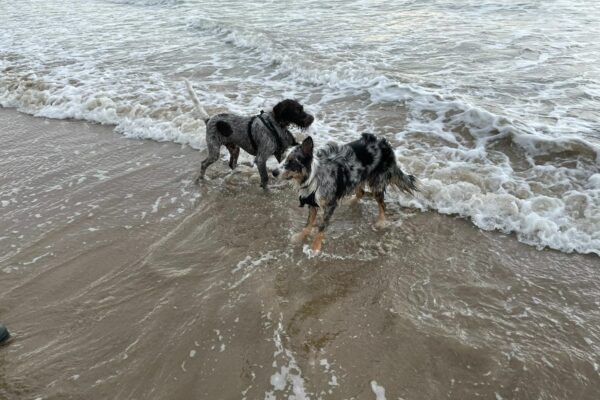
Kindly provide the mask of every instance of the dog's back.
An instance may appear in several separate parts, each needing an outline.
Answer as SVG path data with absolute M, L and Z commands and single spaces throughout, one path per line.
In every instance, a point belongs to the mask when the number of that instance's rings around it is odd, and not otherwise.
M 315 153 L 315 163 L 311 180 L 318 197 L 331 201 L 339 199 L 354 192 L 359 187 L 366 185 L 374 192 L 384 192 L 387 185 L 394 184 L 402 190 L 409 192 L 416 189 L 414 185 L 414 177 L 403 174 L 397 164 L 393 149 L 387 141 L 372 134 L 365 133 L 357 140 L 343 145 L 329 144 Z

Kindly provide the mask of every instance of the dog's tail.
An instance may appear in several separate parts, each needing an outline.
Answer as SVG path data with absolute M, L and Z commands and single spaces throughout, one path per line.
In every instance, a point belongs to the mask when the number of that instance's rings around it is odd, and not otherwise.
M 195 107 L 195 109 L 201 119 L 206 123 L 210 118 L 208 114 L 201 104 L 195 92 L 192 87 L 190 82 L 186 79 L 184 79 L 187 88 Z
M 392 175 L 390 181 L 395 186 L 402 191 L 413 195 L 413 191 L 418 191 L 416 178 L 412 175 L 405 174 L 397 165 L 393 165 L 392 170 Z

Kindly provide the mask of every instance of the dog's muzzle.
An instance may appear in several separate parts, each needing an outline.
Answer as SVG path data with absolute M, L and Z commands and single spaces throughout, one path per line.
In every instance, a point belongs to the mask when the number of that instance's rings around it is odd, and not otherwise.
M 281 178 L 285 180 L 291 180 L 294 176 L 294 172 L 286 170 L 284 170 L 281 174 Z
M 314 121 L 314 117 L 312 115 L 308 114 L 307 115 L 303 122 L 303 127 L 309 127 Z

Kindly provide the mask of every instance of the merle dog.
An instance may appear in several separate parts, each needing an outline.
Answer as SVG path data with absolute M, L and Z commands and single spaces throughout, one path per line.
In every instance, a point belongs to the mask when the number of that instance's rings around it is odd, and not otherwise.
M 365 133 L 360 139 L 347 144 L 341 145 L 331 143 L 320 149 L 313 156 L 313 139 L 309 137 L 290 151 L 283 166 L 282 178 L 295 181 L 299 187 L 300 206 L 309 205 L 308 220 L 303 230 L 292 239 L 301 242 L 310 232 L 316 220 L 317 208 L 323 207 L 323 221 L 318 227 L 318 232 L 312 244 L 312 250 L 317 252 L 321 250 L 324 232 L 339 201 L 343 197 L 355 192 L 357 200 L 367 194 L 372 195 L 378 203 L 379 211 L 377 225 L 383 225 L 385 218 L 384 194 L 387 186 L 391 184 L 408 193 L 417 190 L 415 177 L 403 173 L 397 164 L 393 149 L 387 141 L 374 135 Z M 370 193 L 364 191 L 365 185 L 369 187 Z
M 230 154 L 229 165 L 231 169 L 236 169 L 240 148 L 255 156 L 255 162 L 258 168 L 263 189 L 267 190 L 268 176 L 266 164 L 268 158 L 273 154 L 280 163 L 286 149 L 298 143 L 287 128 L 292 124 L 304 129 L 309 127 L 314 120 L 313 116 L 305 112 L 303 107 L 299 102 L 289 99 L 284 100 L 275 105 L 271 111 L 254 116 L 241 116 L 229 113 L 216 114 L 210 118 L 200 103 L 190 83 L 184 80 L 199 116 L 203 119 L 206 125 L 206 141 L 208 149 L 208 157 L 202 161 L 200 169 L 194 180 L 196 183 L 203 178 L 207 168 L 219 158 L 221 145 L 225 145 Z

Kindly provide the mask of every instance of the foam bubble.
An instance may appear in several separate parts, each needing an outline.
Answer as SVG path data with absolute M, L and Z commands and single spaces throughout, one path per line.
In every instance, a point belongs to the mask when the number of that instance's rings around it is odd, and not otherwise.
M 371 388 L 376 397 L 376 400 L 386 400 L 385 393 L 385 388 L 377 383 L 376 381 L 372 381 L 370 382 Z

